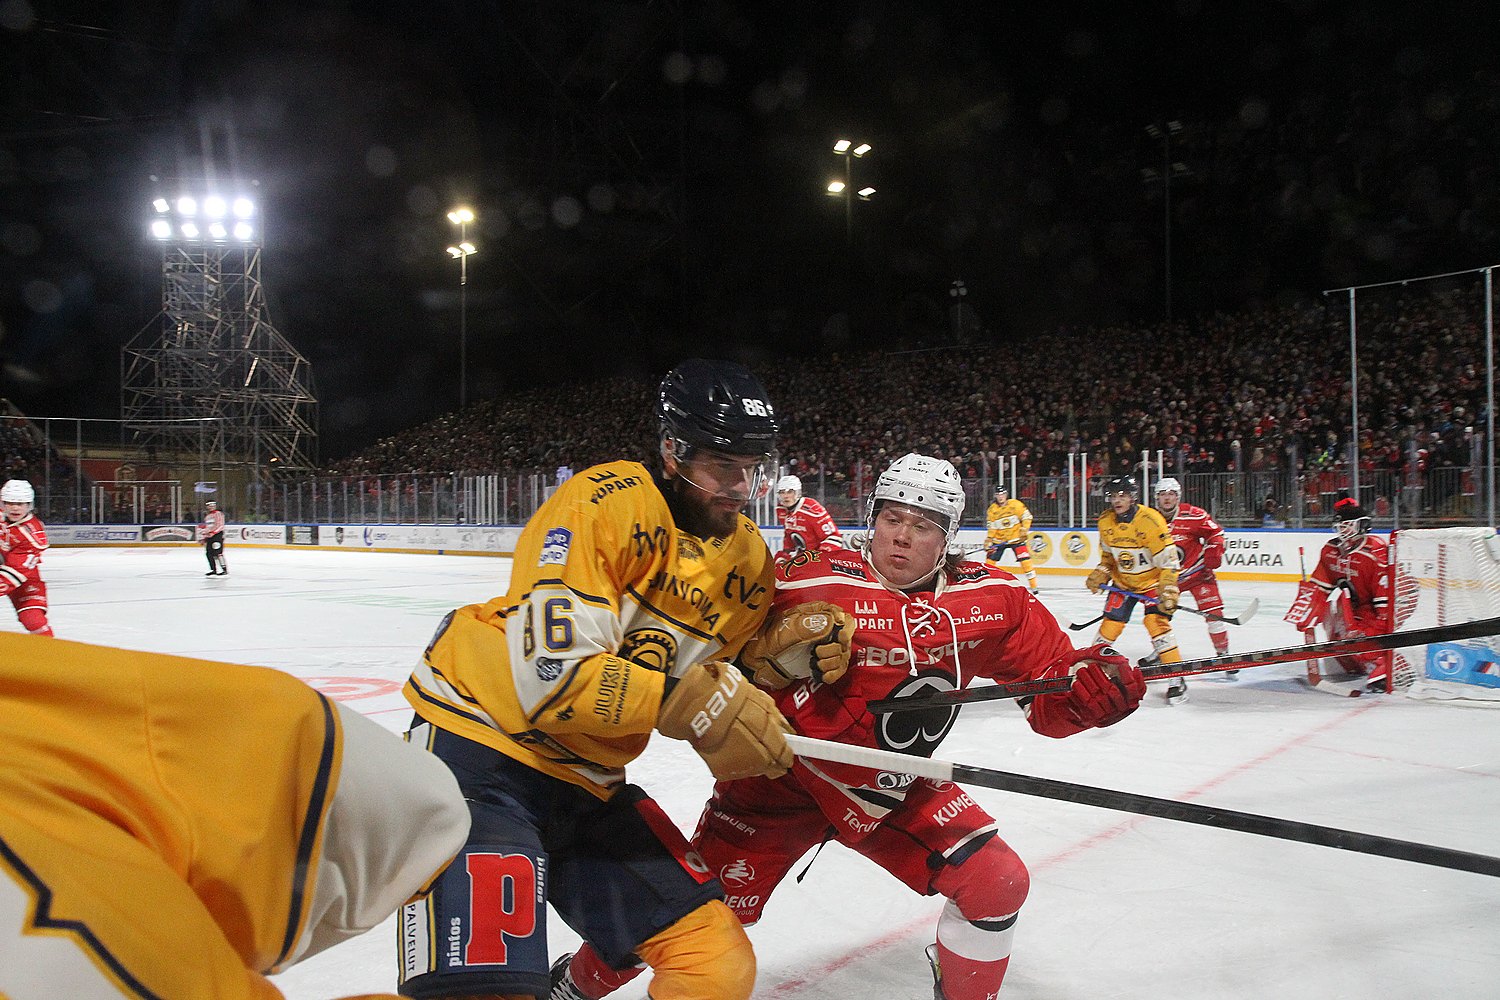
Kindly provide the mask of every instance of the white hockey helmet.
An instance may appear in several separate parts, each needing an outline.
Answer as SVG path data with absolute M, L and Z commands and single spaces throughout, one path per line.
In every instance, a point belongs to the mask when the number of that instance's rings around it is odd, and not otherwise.
M 950 543 L 957 534 L 965 503 L 965 496 L 960 476 L 948 460 L 910 453 L 894 461 L 879 477 L 867 504 L 867 525 L 873 532 L 875 515 L 881 502 L 891 501 L 937 514 Z
M 28 481 L 20 479 L 12 479 L 5 482 L 0 488 L 0 502 L 34 504 L 35 498 L 35 492 L 32 486 Z
M 777 492 L 790 491 L 794 491 L 800 493 L 802 490 L 802 482 L 798 476 L 789 474 L 781 477 L 778 481 L 776 487 Z
M 1175 492 L 1181 495 L 1182 490 L 1179 481 L 1171 477 L 1165 477 L 1158 480 L 1155 486 L 1154 493 L 1159 494 L 1165 492 Z
M 216 501 L 209 500 L 205 502 L 205 509 L 210 510 L 218 510 L 218 505 Z

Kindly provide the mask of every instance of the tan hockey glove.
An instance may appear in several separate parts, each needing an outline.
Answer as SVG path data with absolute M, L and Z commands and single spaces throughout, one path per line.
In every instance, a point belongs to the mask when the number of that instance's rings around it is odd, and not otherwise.
M 780 690 L 796 679 L 812 677 L 826 683 L 837 681 L 848 669 L 854 621 L 844 609 L 827 602 L 808 602 L 788 610 L 776 618 L 769 618 L 758 634 L 747 643 L 739 658 L 741 663 L 752 672 L 756 683 L 764 687 Z
M 1089 591 L 1096 594 L 1101 592 L 1101 588 L 1109 582 L 1111 577 L 1109 569 L 1103 565 L 1098 565 L 1089 575 L 1086 580 L 1086 585 Z
M 1165 614 L 1170 615 L 1174 613 L 1178 606 L 1180 594 L 1180 588 L 1174 584 L 1167 584 L 1159 588 L 1157 598 L 1157 608 Z
M 662 704 L 656 727 L 666 737 L 687 740 L 707 763 L 716 780 L 728 780 L 759 775 L 777 777 L 789 770 L 794 756 L 783 735 L 791 730 L 770 696 L 756 687 L 733 665 L 722 661 L 694 665 L 678 680 Z

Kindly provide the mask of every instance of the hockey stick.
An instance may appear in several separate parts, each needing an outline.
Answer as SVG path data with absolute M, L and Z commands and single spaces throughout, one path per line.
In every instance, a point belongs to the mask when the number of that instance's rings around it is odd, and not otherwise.
M 1492 876 L 1500 878 L 1500 858 L 1318 825 L 1115 790 L 934 759 L 915 757 L 883 750 L 853 746 L 794 735 L 785 737 L 796 755 L 869 767 L 885 771 L 996 789 L 1091 806 L 1316 845 Z
M 1331 640 L 1322 643 L 1229 654 L 1210 658 L 1149 666 L 1140 670 L 1147 680 L 1207 673 L 1280 663 L 1297 662 L 1319 657 L 1349 655 L 1422 645 L 1500 635 L 1500 617 L 1372 636 Z M 1037 678 L 1022 682 L 872 701 L 866 707 L 873 714 L 941 708 L 976 702 L 1022 698 L 1066 691 L 1071 687 L 1072 676 Z
M 1068 625 L 1069 630 L 1074 631 L 1080 631 L 1088 628 L 1096 624 L 1104 619 L 1105 615 L 1103 613 L 1085 622 L 1073 623 Z M 1238 624 L 1248 621 L 1258 609 L 1259 602 L 1256 598 L 1248 607 L 1248 613 L 1242 613 Z M 1199 571 L 1201 566 L 1190 571 L 1182 577 L 1179 578 L 1179 582 L 1183 578 Z M 1193 613 L 1194 609 L 1187 608 L 1182 608 Z M 1128 594 L 1129 592 L 1121 590 L 1119 592 Z M 1104 589 L 1119 589 L 1117 588 L 1107 587 Z M 1141 598 L 1149 601 L 1149 598 Z
M 1072 623 L 1068 625 L 1069 630 L 1076 631 L 1080 631 L 1092 626 L 1103 620 L 1105 616 L 1101 614 L 1085 622 L 1077 623 Z
M 1176 609 L 1198 615 L 1210 621 L 1215 621 L 1235 625 L 1245 624 L 1258 612 L 1259 600 L 1255 597 L 1239 615 L 1233 617 L 1220 615 L 1179 604 Z M 1102 591 L 1121 594 L 1127 597 L 1136 599 L 1144 603 L 1154 605 L 1158 603 L 1158 598 L 1134 592 L 1108 584 L 1101 586 Z

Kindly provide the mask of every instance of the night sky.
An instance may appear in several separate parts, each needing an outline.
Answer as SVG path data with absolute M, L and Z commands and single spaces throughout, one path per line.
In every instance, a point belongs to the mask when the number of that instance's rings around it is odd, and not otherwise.
M 1301 2 L 1048 5 L 1002 3 L 536 2 L 100 4 L 0 0 L 0 393 L 34 416 L 119 416 L 120 347 L 150 325 L 160 306 L 160 256 L 145 231 L 155 178 L 253 178 L 267 224 L 263 265 L 271 322 L 312 362 L 322 409 L 321 457 L 330 459 L 458 405 L 459 267 L 443 251 L 457 236 L 445 213 L 462 202 L 476 211 L 466 311 L 470 401 L 614 372 L 656 375 L 684 356 L 708 352 L 763 364 L 945 335 L 951 282 L 963 279 L 981 338 L 1014 344 L 1023 365 L 1028 330 L 1164 318 L 1164 185 L 1141 174 L 1163 166 L 1163 145 L 1144 126 L 1181 121 L 1169 154 L 1188 171 L 1172 183 L 1172 307 L 1176 318 L 1312 296 L 1324 288 L 1496 263 L 1500 256 L 1494 12 L 1474 4 L 1386 13 L 1396 5 Z M 844 167 L 830 146 L 840 135 L 873 144 L 853 175 L 878 193 L 851 209 L 822 190 Z

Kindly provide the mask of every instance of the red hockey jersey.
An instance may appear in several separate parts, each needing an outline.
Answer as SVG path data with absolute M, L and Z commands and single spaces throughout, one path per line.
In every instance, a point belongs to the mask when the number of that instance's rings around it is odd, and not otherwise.
M 831 516 L 821 503 L 809 497 L 803 497 L 790 510 L 777 506 L 778 521 L 783 525 L 782 546 L 779 555 L 789 555 L 802 550 L 821 551 L 839 550 L 844 547 L 842 537 Z
M 1391 571 L 1386 540 L 1368 534 L 1352 551 L 1345 552 L 1334 539 L 1324 544 L 1311 578 L 1325 596 L 1342 583 L 1350 589 L 1355 623 L 1365 630 L 1378 629 L 1381 633 L 1390 631 L 1388 612 L 1391 582 Z
M 1179 581 L 1185 585 L 1202 580 L 1222 563 L 1225 547 L 1225 539 L 1222 527 L 1202 508 L 1180 502 L 1174 515 L 1168 522 L 1174 543 L 1178 549 L 1180 566 Z
M 805 678 L 776 693 L 778 706 L 797 732 L 818 738 L 930 758 L 957 720 L 958 708 L 871 715 L 864 706 L 878 699 L 962 688 L 981 677 L 1003 683 L 1049 676 L 1072 645 L 1049 611 L 1013 575 L 980 563 L 964 562 L 933 589 L 908 593 L 891 590 L 880 583 L 860 552 L 802 552 L 780 565 L 772 615 L 810 601 L 828 601 L 847 609 L 855 618 L 850 670 L 832 685 Z M 861 767 L 798 758 L 792 772 L 846 837 L 861 838 L 902 801 L 911 778 Z M 1058 699 L 1041 698 L 1024 707 L 1032 729 L 1050 737 L 1065 737 L 1081 730 L 1059 710 Z
M 0 595 L 40 588 L 45 592 L 40 575 L 41 554 L 49 547 L 44 524 L 31 513 L 17 522 L 6 522 L 0 519 L 0 551 L 3 555 L 3 562 L 0 566 Z

